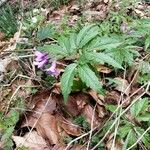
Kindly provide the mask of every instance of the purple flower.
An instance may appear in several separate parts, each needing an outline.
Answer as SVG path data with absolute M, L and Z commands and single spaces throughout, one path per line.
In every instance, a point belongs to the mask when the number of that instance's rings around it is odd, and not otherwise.
M 45 64 L 47 64 L 49 60 L 48 55 L 49 54 L 38 52 L 40 51 L 36 51 L 35 54 L 36 57 L 34 63 L 33 61 L 34 65 L 35 65 L 39 68 L 43 68 Z
M 54 76 L 58 76 L 59 74 L 59 72 L 56 68 L 56 61 L 53 61 L 51 67 L 47 69 L 46 70 L 48 74 Z

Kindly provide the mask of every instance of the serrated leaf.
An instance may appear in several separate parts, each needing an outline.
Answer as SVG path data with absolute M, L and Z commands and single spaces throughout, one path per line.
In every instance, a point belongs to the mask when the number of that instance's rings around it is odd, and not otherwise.
M 41 47 L 37 47 L 37 50 L 42 51 L 48 52 L 50 54 L 57 56 L 58 55 L 62 56 L 62 57 L 67 55 L 67 52 L 63 50 L 64 49 L 60 46 L 56 44 L 53 44 L 49 45 L 45 45 Z
M 150 120 L 150 112 L 147 112 L 137 117 L 138 120 L 141 121 L 145 121 L 145 122 Z
M 99 31 L 99 28 L 96 26 L 92 27 L 90 30 L 89 28 L 89 32 L 88 30 L 86 34 L 83 38 L 83 40 L 82 38 L 79 44 L 79 47 L 82 48 L 84 46 L 98 35 Z
M 14 126 L 10 126 L 12 127 L 8 127 L 5 132 L 4 135 L 3 135 L 1 140 L 3 141 L 8 140 L 11 136 L 14 130 Z
M 146 98 L 144 98 L 139 100 L 135 103 L 133 103 L 135 104 L 131 106 L 130 110 L 131 114 L 135 117 L 139 115 L 139 114 L 145 110 L 145 112 L 147 107 L 148 109 L 148 99 Z
M 74 32 L 73 34 L 71 34 L 69 39 L 70 45 L 70 54 L 75 54 L 76 53 L 77 45 L 76 44 L 77 36 Z
M 63 51 L 64 51 L 69 54 L 70 52 L 69 53 L 70 49 L 70 45 L 69 38 L 64 36 L 62 36 L 58 38 L 58 42 Z
M 147 50 L 150 46 L 150 36 L 146 38 L 145 43 L 145 50 Z
M 62 46 L 63 51 L 65 51 L 68 55 L 72 55 L 75 54 L 77 46 L 76 47 L 76 43 L 77 35 L 74 33 L 73 32 L 70 36 L 70 37 L 61 36 L 58 40 L 58 43 L 61 48 Z
M 105 62 L 109 64 L 110 65 L 114 66 L 114 67 L 123 69 L 123 67 L 116 61 L 108 55 L 103 53 L 88 52 L 85 53 L 85 58 L 91 61 L 98 62 L 96 63 L 101 63 Z
M 131 136 L 132 132 L 132 129 L 128 131 L 128 135 L 127 136 L 124 144 L 122 150 L 127 150 L 127 148 L 130 138 L 132 135 Z
M 74 64 L 69 64 L 71 65 L 67 66 L 61 78 L 61 88 L 62 92 L 65 102 L 67 102 L 68 97 L 71 91 L 71 88 L 73 84 L 73 81 L 75 73 L 75 69 L 77 65 L 76 63 L 72 63 Z
M 43 40 L 47 38 L 51 38 L 54 34 L 54 29 L 50 26 L 45 26 L 47 27 L 40 28 L 37 33 L 37 37 L 39 40 Z
M 77 43 L 75 44 L 79 45 L 82 40 L 90 29 L 91 28 L 96 25 L 90 24 L 92 25 L 87 25 L 83 27 L 80 31 L 77 36 Z
M 118 133 L 122 139 L 126 137 L 129 132 L 132 128 L 133 127 L 129 124 L 127 124 L 125 125 L 120 127 Z
M 118 47 L 123 43 L 122 39 L 121 39 L 114 37 L 109 37 L 103 36 L 105 37 L 97 37 L 92 40 L 87 47 L 88 52 L 89 51 L 98 50 L 111 50 Z
M 117 107 L 116 105 L 109 104 L 105 106 L 107 110 L 111 111 L 112 112 L 116 112 L 114 111 L 118 108 Z
M 102 84 L 97 77 L 94 72 L 90 69 L 88 65 L 79 65 L 78 72 L 79 72 L 79 76 L 81 79 L 87 86 L 100 93 L 102 93 Z

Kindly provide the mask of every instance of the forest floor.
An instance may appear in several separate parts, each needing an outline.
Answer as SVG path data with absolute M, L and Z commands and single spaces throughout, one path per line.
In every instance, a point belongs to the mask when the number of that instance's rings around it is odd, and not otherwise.
M 0 149 L 5 150 L 95 150 L 150 150 L 150 47 L 150 2 L 147 0 L 115 0 L 77 0 L 43 0 L 45 1 L 35 0 L 31 2 L 29 0 L 12 0 L 5 3 L 0 6 Z

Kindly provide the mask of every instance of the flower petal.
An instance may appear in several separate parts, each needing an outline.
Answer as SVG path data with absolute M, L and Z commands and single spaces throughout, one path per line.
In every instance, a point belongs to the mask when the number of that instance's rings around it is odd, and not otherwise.
M 56 61 L 53 61 L 51 67 L 47 69 L 46 70 L 49 75 L 51 75 L 58 76 L 59 74 L 59 72 L 56 68 Z

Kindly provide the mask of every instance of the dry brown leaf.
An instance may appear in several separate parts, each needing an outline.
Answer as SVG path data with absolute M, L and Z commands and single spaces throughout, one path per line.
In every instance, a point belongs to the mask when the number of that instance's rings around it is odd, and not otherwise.
M 61 143 L 57 144 L 51 149 L 54 150 L 65 150 L 66 149 L 66 145 L 65 145 Z
M 107 91 L 105 96 L 104 100 L 106 104 L 118 104 L 118 103 L 120 99 L 120 94 L 118 92 L 114 91 Z
M 59 143 L 60 137 L 59 133 L 58 132 L 57 126 L 57 122 L 56 118 L 48 113 L 46 113 L 42 114 L 42 115 L 38 121 L 37 125 L 36 126 L 37 131 L 44 139 L 48 139 L 48 140 L 51 145 Z
M 14 141 L 18 149 L 20 146 L 24 146 L 26 147 L 30 150 L 49 150 L 49 149 L 46 142 L 45 141 L 42 137 L 38 135 L 36 131 L 32 131 L 32 132 L 26 134 L 22 137 L 18 136 L 12 136 L 12 138 Z
M 80 114 L 82 109 L 83 109 L 85 105 L 89 99 L 89 96 L 86 94 L 78 92 L 78 93 L 71 94 L 68 99 L 67 103 L 65 106 L 64 101 L 62 95 L 57 95 L 55 94 L 53 98 L 55 99 L 59 107 L 59 109 L 63 112 L 67 112 L 65 113 L 69 114 L 73 116 L 76 116 Z
M 67 108 L 69 112 L 75 116 L 76 116 L 80 113 L 81 113 L 82 108 L 83 109 L 89 98 L 90 97 L 86 94 L 82 93 L 75 93 L 77 94 L 72 94 L 69 98 L 67 104 Z
M 122 150 L 123 144 L 121 141 L 117 140 L 114 147 L 114 150 Z M 109 140 L 108 140 L 106 144 L 106 150 L 112 150 L 112 148 L 113 138 Z
M 144 15 L 143 11 L 139 10 L 140 9 L 136 9 L 134 10 L 136 14 L 137 14 L 141 17 L 145 16 Z
M 103 106 L 97 105 L 98 116 L 101 118 L 102 118 L 107 114 L 106 111 Z
M 108 0 L 103 0 L 104 3 L 108 3 L 110 1 Z
M 125 95 L 129 95 L 130 91 L 130 89 L 128 81 L 124 79 L 118 77 L 114 79 L 117 80 L 119 83 L 116 88 L 116 90 L 117 90 L 121 92 L 127 94 Z
M 39 113 L 44 113 L 49 112 L 47 113 L 53 114 L 56 109 L 56 101 L 54 99 L 47 97 L 47 99 L 42 99 L 37 102 L 33 110 L 34 111 L 38 112 Z
M 0 59 L 0 73 L 2 73 L 6 72 L 6 68 L 12 60 L 12 58 L 8 56 L 8 57 L 3 58 L 5 59 Z
M 5 33 L 1 32 L 0 33 L 0 41 L 2 41 L 5 37 Z
M 93 114 L 94 110 L 88 103 L 84 108 L 82 113 L 85 117 L 88 123 L 91 125 L 92 121 L 92 119 L 94 112 Z M 99 125 L 100 124 L 98 116 L 96 112 L 95 113 L 95 114 L 93 122 L 93 127 L 95 127 Z
M 104 99 L 104 96 L 99 94 L 95 91 L 91 90 L 88 91 L 88 92 L 96 102 L 100 105 L 104 105 L 103 103 Z
M 73 145 L 73 147 L 69 150 L 86 150 L 86 147 L 81 145 L 75 144 L 77 145 Z M 88 150 L 90 150 L 89 148 Z
M 61 116 L 57 116 L 57 119 L 59 123 L 59 126 L 63 128 L 63 131 L 64 129 L 66 133 L 70 135 L 76 136 L 80 136 L 82 132 L 81 131 L 80 127 L 77 125 L 73 124 L 70 120 L 66 119 Z
M 95 68 L 97 68 L 97 71 L 103 73 L 108 74 L 112 72 L 112 69 L 109 68 L 103 65 L 99 65 Z

